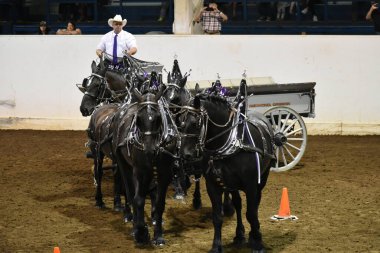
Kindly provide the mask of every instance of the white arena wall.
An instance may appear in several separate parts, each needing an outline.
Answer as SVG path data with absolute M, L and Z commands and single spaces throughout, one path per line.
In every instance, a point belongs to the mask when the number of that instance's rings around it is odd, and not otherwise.
M 380 36 L 337 36 L 285 35 L 281 36 L 247 35 L 227 35 L 215 36 L 193 35 L 137 35 L 139 51 L 136 57 L 143 60 L 161 62 L 169 70 L 172 66 L 174 55 L 177 55 L 182 72 L 192 69 L 190 81 L 216 79 L 218 72 L 222 79 L 236 79 L 241 77 L 245 69 L 249 77 L 272 77 L 276 83 L 316 82 L 316 118 L 306 119 L 308 134 L 380 134 Z M 90 68 L 91 61 L 96 59 L 95 48 L 102 35 L 56 36 L 18 35 L 16 36 L 0 36 L 0 129 L 82 130 L 86 128 L 89 118 L 82 117 L 79 109 L 82 93 L 74 86 L 91 73 Z

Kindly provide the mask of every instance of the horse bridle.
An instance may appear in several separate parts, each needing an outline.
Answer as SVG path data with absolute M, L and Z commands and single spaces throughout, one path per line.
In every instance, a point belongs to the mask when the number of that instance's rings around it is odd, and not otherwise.
M 181 110 L 177 113 L 175 115 L 179 116 L 183 115 L 183 120 L 180 124 L 179 128 L 181 129 L 179 133 L 181 140 L 185 138 L 197 138 L 198 140 L 195 145 L 195 149 L 197 153 L 197 157 L 199 157 L 204 148 L 204 146 L 207 130 L 208 115 L 207 114 L 203 109 L 197 109 L 193 107 L 189 106 L 180 106 Z M 197 124 L 201 129 L 200 133 L 190 134 L 192 133 L 185 133 L 181 131 L 188 114 L 194 114 L 198 122 L 198 124 Z
M 189 98 L 191 97 L 190 91 L 188 89 L 184 89 L 183 88 L 178 85 L 174 83 L 173 83 L 166 84 L 167 88 L 165 89 L 164 94 L 165 94 L 170 90 L 172 95 L 173 93 L 174 95 L 174 91 L 183 89 L 186 92 Z M 181 109 L 181 105 L 178 105 L 174 103 L 170 102 L 169 101 L 169 109 Z M 169 100 L 170 101 L 172 100 L 172 97 L 170 97 Z M 172 88 L 174 89 L 171 89 Z
M 140 111 L 146 107 L 148 107 L 148 111 L 153 109 L 154 110 L 160 112 L 159 109 L 159 105 L 157 102 L 151 101 L 144 101 L 146 102 L 142 102 L 138 103 L 138 108 L 136 112 L 135 113 L 133 121 L 130 125 L 135 127 L 135 129 L 131 142 L 134 146 L 140 150 L 145 150 L 145 145 L 141 141 L 141 137 L 148 136 L 152 136 L 160 134 L 160 129 L 156 129 L 155 131 L 149 131 L 141 132 L 136 126 L 136 121 L 137 115 Z M 159 145 L 155 148 L 159 148 L 160 145 Z
M 89 92 L 87 90 L 88 84 L 84 93 L 84 95 L 88 96 L 94 99 L 96 99 L 97 103 L 99 103 L 108 100 L 107 98 L 104 98 L 106 90 L 107 90 L 107 83 L 104 77 L 95 73 L 92 73 L 90 77 L 86 80 L 89 80 L 95 78 L 95 77 L 100 79 L 100 87 L 97 91 L 97 94 L 92 94 Z

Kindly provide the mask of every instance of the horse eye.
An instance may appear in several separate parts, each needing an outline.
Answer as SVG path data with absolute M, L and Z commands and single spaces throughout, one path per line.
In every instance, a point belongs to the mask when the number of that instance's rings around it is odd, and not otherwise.
M 181 127 L 184 127 L 185 126 L 185 122 L 183 120 L 181 123 Z

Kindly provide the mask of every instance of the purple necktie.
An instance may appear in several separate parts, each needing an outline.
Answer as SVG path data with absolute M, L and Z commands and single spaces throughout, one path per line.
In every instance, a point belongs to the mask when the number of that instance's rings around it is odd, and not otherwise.
M 115 66 L 118 62 L 117 55 L 117 33 L 114 37 L 113 52 L 113 63 Z

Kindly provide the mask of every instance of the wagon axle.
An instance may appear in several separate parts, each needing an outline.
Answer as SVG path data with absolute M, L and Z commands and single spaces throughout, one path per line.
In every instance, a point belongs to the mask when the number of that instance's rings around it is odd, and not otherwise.
M 274 137 L 274 141 L 275 145 L 279 147 L 285 145 L 283 144 L 287 143 L 287 138 L 283 133 L 279 132 L 277 133 L 276 133 Z

